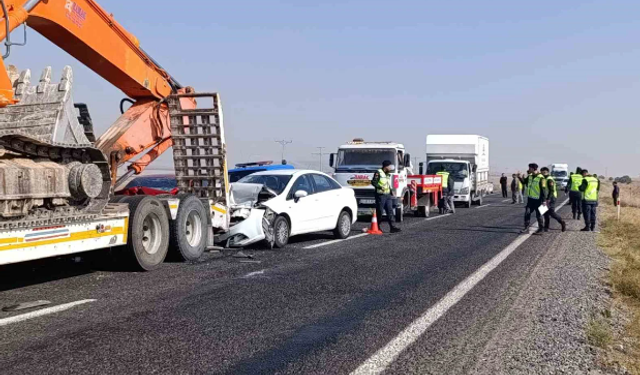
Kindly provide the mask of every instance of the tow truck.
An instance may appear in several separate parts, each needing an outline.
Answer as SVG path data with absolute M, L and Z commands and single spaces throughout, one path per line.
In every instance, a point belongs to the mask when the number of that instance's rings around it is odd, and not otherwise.
M 0 36 L 7 48 L 0 65 L 0 265 L 102 249 L 115 248 L 140 269 L 151 270 L 159 266 L 170 251 L 179 259 L 197 260 L 206 249 L 212 247 L 216 236 L 230 227 L 227 206 L 229 197 L 224 127 L 220 96 L 216 93 L 198 92 L 181 84 L 141 48 L 139 40 L 119 24 L 112 15 L 92 0 L 1 0 Z M 51 67 L 46 68 L 39 79 L 33 79 L 29 70 L 20 71 L 13 66 L 5 67 L 5 60 L 14 50 L 10 48 L 21 44 L 13 40 L 13 31 L 22 25 L 27 36 L 27 25 L 58 46 L 123 92 L 126 96 L 120 103 L 121 116 L 97 139 L 87 105 L 74 102 L 72 97 L 73 73 L 70 67 L 65 67 L 59 80 L 53 80 Z M 172 146 L 178 195 L 157 195 L 115 196 L 116 192 Z

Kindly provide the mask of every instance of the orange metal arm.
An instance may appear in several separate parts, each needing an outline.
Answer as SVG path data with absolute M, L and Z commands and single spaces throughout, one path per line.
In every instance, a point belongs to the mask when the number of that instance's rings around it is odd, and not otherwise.
M 96 145 L 118 166 L 150 150 L 132 169 L 138 174 L 171 145 L 171 134 L 167 109 L 162 100 L 180 88 L 179 84 L 141 49 L 138 40 L 115 21 L 113 17 L 92 0 L 5 0 L 10 31 L 25 23 L 74 57 L 136 101 L 97 141 Z M 16 103 L 13 94 L 12 85 L 4 66 L 4 62 L 0 57 L 0 107 Z M 0 17 L 0 40 L 6 39 L 6 22 Z M 196 106 L 194 101 L 185 108 Z
M 140 47 L 137 38 L 128 32 L 114 20 L 113 16 L 109 14 L 93 0 L 41 0 L 30 10 L 23 8 L 31 1 L 19 0 L 5 0 L 9 17 L 9 29 L 12 30 L 25 23 L 74 57 L 132 98 L 163 98 L 171 94 L 170 76 L 149 57 Z M 4 20 L 0 24 L 0 41 L 6 38 L 6 28 Z M 12 88 L 6 86 L 7 79 L 1 78 L 3 94 Z M 14 99 L 5 97 L 1 99 L 11 102 Z M 6 74 L 3 70 L 0 74 L 4 76 Z

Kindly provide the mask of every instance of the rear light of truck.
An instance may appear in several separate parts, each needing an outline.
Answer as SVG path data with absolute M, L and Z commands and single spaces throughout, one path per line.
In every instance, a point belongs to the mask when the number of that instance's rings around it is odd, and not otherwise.
M 397 175 L 393 175 L 393 187 L 394 189 L 398 189 L 399 187 L 399 176 Z

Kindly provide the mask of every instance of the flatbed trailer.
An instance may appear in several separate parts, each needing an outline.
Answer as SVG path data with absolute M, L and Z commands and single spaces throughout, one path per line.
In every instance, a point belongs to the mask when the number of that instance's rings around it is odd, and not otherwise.
M 442 177 L 438 175 L 409 175 L 408 178 L 410 195 L 411 209 L 417 216 L 424 217 L 429 217 L 432 206 L 437 206 L 439 201 L 442 197 Z
M 0 265 L 16 263 L 52 257 L 63 256 L 101 249 L 121 248 L 133 264 L 144 270 L 151 270 L 159 266 L 168 254 L 176 259 L 194 260 L 200 257 L 207 248 L 212 248 L 217 235 L 229 229 L 227 206 L 229 192 L 223 119 L 219 96 L 215 93 L 191 93 L 173 95 L 168 98 L 172 131 L 174 164 L 178 186 L 178 195 L 144 195 L 144 190 L 140 189 L 139 195 L 114 195 L 107 205 L 98 212 L 58 216 L 49 215 L 35 216 L 0 225 Z M 181 99 L 185 97 L 212 100 L 212 105 L 206 104 L 204 108 L 182 109 Z

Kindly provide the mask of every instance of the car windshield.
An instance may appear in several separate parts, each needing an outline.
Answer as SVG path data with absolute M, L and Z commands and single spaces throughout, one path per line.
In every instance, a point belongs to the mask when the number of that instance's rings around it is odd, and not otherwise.
M 245 177 L 254 173 L 262 171 L 264 171 L 267 169 L 254 169 L 250 170 L 242 170 L 231 172 L 229 172 L 229 180 L 231 183 L 236 182 Z
M 434 175 L 441 171 L 442 171 L 443 166 L 445 171 L 449 172 L 454 180 L 461 181 L 469 177 L 468 167 L 466 163 L 432 162 L 428 164 L 427 174 Z
M 146 187 L 166 191 L 170 191 L 178 186 L 175 177 L 162 177 L 148 176 L 146 177 L 138 177 L 131 181 L 125 188 L 140 187 Z
M 386 159 L 396 164 L 396 155 L 394 149 L 340 149 L 337 156 L 336 168 L 345 168 L 343 169 L 356 168 L 375 169 L 379 168 Z
M 552 177 L 557 178 L 563 178 L 567 177 L 567 172 L 565 171 L 552 171 L 551 174 Z
M 261 184 L 272 190 L 279 195 L 282 193 L 290 180 L 292 176 L 290 175 L 275 175 L 259 174 L 257 175 L 253 174 L 247 176 L 243 178 L 238 181 L 240 183 L 250 183 Z

